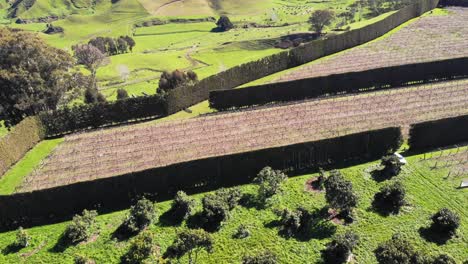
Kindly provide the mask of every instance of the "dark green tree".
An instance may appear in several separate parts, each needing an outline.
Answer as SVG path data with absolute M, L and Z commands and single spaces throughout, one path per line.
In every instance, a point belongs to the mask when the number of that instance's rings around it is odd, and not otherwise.
M 357 245 L 359 241 L 359 236 L 351 232 L 346 232 L 345 234 L 339 235 L 334 238 L 327 246 L 325 250 L 322 251 L 322 257 L 325 263 L 335 264 L 346 263 L 350 254 L 352 253 L 352 251 Z
M 374 195 L 373 207 L 379 211 L 386 214 L 389 213 L 398 214 L 401 207 L 406 204 L 405 197 L 406 193 L 403 185 L 399 182 L 395 182 L 388 185 L 383 186 L 378 193 Z
M 71 223 L 66 228 L 64 233 L 64 237 L 66 242 L 72 244 L 77 244 L 80 242 L 85 241 L 91 237 L 95 223 L 95 219 L 98 213 L 94 210 L 87 210 L 85 209 L 81 215 L 75 215 Z
M 431 217 L 432 222 L 431 229 L 436 232 L 441 234 L 445 234 L 451 237 L 456 234 L 456 231 L 460 225 L 460 217 L 454 212 L 446 208 L 443 208 Z
M 316 10 L 314 11 L 309 19 L 309 23 L 311 24 L 312 29 L 316 31 L 317 33 L 321 34 L 324 27 L 329 26 L 332 22 L 335 16 L 334 12 L 331 10 L 325 9 L 327 10 Z
M 242 264 L 274 264 L 278 263 L 278 261 L 276 255 L 270 251 L 264 251 L 259 254 L 248 256 L 244 256 L 242 262 Z
M 122 228 L 128 233 L 132 234 L 137 233 L 149 226 L 153 222 L 156 217 L 156 213 L 154 205 L 151 201 L 145 198 L 143 198 L 139 200 L 138 199 L 137 203 L 130 208 L 130 211 L 126 218 L 122 224 Z
M 357 205 L 358 197 L 354 194 L 353 189 L 352 183 L 344 179 L 344 178 L 339 171 L 332 171 L 329 176 L 325 182 L 325 186 L 326 194 L 325 196 L 327 201 L 331 207 L 340 210 L 340 212 L 346 216 L 350 214 L 353 208 Z
M 229 31 L 229 30 L 234 28 L 234 26 L 230 20 L 227 16 L 221 16 L 217 22 L 216 24 L 218 29 L 218 30 L 223 32 L 225 31 Z
M 126 254 L 122 256 L 122 263 L 129 264 L 139 264 L 144 263 L 145 260 L 151 259 L 155 259 L 156 252 L 152 235 L 149 231 L 144 231 L 135 238 L 131 243 L 129 249 Z M 149 263 L 155 263 L 154 261 Z
M 187 255 L 190 264 L 195 264 L 197 261 L 198 255 L 200 251 L 204 250 L 211 254 L 213 245 L 213 241 L 210 235 L 206 231 L 202 230 L 185 230 L 178 234 L 172 245 L 168 248 L 163 257 L 165 258 L 174 259 L 180 260 L 184 255 Z
M 258 174 L 254 181 L 259 187 L 258 191 L 258 195 L 259 199 L 263 200 L 263 201 L 279 192 L 280 189 L 283 182 L 287 180 L 288 176 L 278 170 L 274 170 L 270 167 L 264 167 Z
M 42 111 L 55 110 L 66 93 L 68 91 L 72 89 L 70 80 L 73 76 L 73 72 L 70 71 L 74 64 L 73 59 L 66 51 L 48 46 L 37 34 L 3 27 L 0 30 L 0 119 L 5 120 L 5 126 L 10 127 L 18 123 L 27 116 L 35 115 Z

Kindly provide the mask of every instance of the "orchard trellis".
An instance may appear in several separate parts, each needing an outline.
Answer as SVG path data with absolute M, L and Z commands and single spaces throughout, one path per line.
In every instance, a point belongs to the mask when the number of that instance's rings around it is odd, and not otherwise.
M 327 59 L 318 61 L 308 66 L 301 67 L 297 70 L 280 77 L 279 81 L 287 81 L 320 76 L 326 76 L 332 74 L 345 73 L 353 71 L 362 71 L 377 68 L 447 59 L 451 58 L 466 57 L 468 48 L 468 27 L 465 25 L 468 20 L 468 9 L 457 7 L 448 7 L 448 15 L 435 15 L 422 17 L 401 29 L 397 32 L 386 38 L 346 51 L 341 54 L 334 55 Z
M 468 79 L 419 85 L 383 91 L 314 100 L 255 109 L 151 125 L 143 124 L 68 136 L 65 141 L 35 173 L 29 176 L 19 190 L 26 191 L 115 176 L 192 160 L 307 142 L 393 126 L 404 126 L 406 133 L 409 124 L 468 114 Z

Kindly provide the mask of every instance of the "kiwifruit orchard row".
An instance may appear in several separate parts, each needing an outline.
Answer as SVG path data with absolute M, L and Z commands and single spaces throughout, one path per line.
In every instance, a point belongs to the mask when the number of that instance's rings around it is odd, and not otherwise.
M 40 169 L 28 177 L 19 190 L 28 191 L 125 174 L 187 161 L 289 145 L 334 137 L 392 126 L 403 126 L 424 121 L 468 114 L 468 80 L 461 80 L 422 85 L 379 92 L 332 98 L 231 113 L 151 125 L 135 125 L 68 136 L 64 143 L 60 145 Z
M 449 7 L 445 9 L 447 14 L 435 14 L 421 17 L 400 29 L 396 32 L 387 37 L 359 47 L 348 50 L 340 54 L 334 55 L 329 58 L 299 68 L 280 77 L 278 81 L 284 81 L 300 79 L 354 71 L 361 71 L 376 68 L 454 58 L 468 56 L 468 27 L 465 25 L 468 20 L 468 8 L 458 7 Z

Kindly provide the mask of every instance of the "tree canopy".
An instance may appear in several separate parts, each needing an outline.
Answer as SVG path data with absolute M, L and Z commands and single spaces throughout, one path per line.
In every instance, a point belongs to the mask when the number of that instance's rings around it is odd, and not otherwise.
M 8 128 L 18 123 L 27 116 L 34 115 L 42 111 L 55 110 L 66 92 L 71 89 L 73 74 L 71 70 L 74 64 L 72 57 L 65 51 L 47 45 L 40 37 L 35 34 L 22 31 L 5 28 L 0 28 L 0 119 L 5 120 L 5 124 Z

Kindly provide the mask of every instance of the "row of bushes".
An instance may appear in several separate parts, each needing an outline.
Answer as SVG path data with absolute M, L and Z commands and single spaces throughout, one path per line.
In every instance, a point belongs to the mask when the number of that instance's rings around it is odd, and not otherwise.
M 45 131 L 48 137 L 61 135 L 90 128 L 94 128 L 133 121 L 158 117 L 167 115 L 166 108 L 166 101 L 165 96 L 160 95 L 149 96 L 119 100 L 115 102 L 105 102 L 93 104 L 82 105 L 71 108 L 65 108 L 55 111 L 41 113 L 39 117 L 44 125 Z
M 331 36 L 321 40 L 314 41 L 287 51 L 282 52 L 262 59 L 244 64 L 227 70 L 218 74 L 205 79 L 193 86 L 185 86 L 179 87 L 171 91 L 168 96 L 168 113 L 171 114 L 203 101 L 209 98 L 209 92 L 222 89 L 225 90 L 234 88 L 246 83 L 283 70 L 304 64 L 318 58 L 360 45 L 379 37 L 405 22 L 422 14 L 436 7 L 439 1 L 437 0 L 418 0 L 385 18 L 375 23 L 337 35 Z
M 380 68 L 363 71 L 329 75 L 330 76 L 317 77 L 249 87 L 242 89 L 211 91 L 209 101 L 211 107 L 220 110 L 266 104 L 274 102 L 280 102 L 295 101 L 318 97 L 345 93 L 349 93 L 401 86 L 409 83 L 442 80 L 458 77 L 468 76 L 468 57 L 452 59 L 437 61 Z
M 170 199 L 178 191 L 196 192 L 214 189 L 224 186 L 233 186 L 250 182 L 262 168 L 268 166 L 290 172 L 298 172 L 304 169 L 334 164 L 338 166 L 344 162 L 348 163 L 365 160 L 374 160 L 398 148 L 401 142 L 401 132 L 399 128 L 388 128 L 380 130 L 371 131 L 318 141 L 235 154 L 185 162 L 118 176 L 83 182 L 25 193 L 18 193 L 11 195 L 0 196 L 0 230 L 6 230 L 23 226 L 48 223 L 62 220 L 87 208 L 94 208 L 95 205 L 100 204 L 99 210 L 104 212 L 128 208 L 133 197 L 145 194 L 156 194 L 158 199 Z
M 40 121 L 37 117 L 27 117 L 13 128 L 9 133 L 0 139 L 0 175 L 3 175 L 11 166 L 17 162 L 32 148 L 40 141 L 44 138 L 44 131 Z
M 421 123 L 411 125 L 409 143 L 411 150 L 419 151 L 422 150 L 447 146 L 468 141 L 468 115 L 467 115 L 437 120 Z

